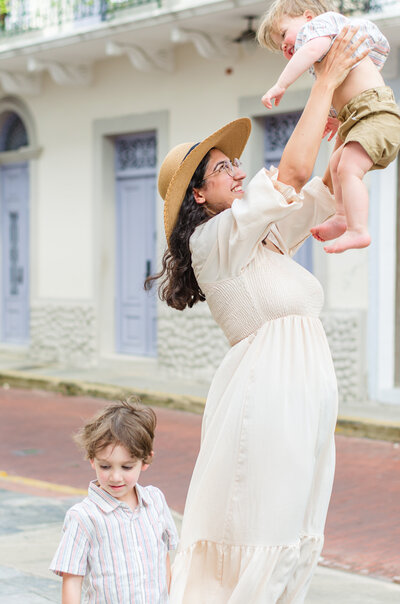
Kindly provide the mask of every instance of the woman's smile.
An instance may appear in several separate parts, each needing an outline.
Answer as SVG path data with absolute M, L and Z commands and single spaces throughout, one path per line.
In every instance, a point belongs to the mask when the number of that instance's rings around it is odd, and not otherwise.
M 220 164 L 231 160 L 219 149 L 214 148 L 210 152 L 210 158 L 206 169 L 204 185 L 194 191 L 196 202 L 205 205 L 214 215 L 226 209 L 230 208 L 234 200 L 242 197 L 244 193 L 243 184 L 246 174 L 240 166 L 233 168 L 233 176 L 224 170 L 214 174 L 216 167 Z

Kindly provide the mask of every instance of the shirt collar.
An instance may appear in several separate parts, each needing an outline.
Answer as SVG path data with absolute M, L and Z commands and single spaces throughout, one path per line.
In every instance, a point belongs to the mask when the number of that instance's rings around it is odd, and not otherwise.
M 92 501 L 105 513 L 112 513 L 118 506 L 125 507 L 128 505 L 124 502 L 117 499 L 100 487 L 98 485 L 96 479 L 90 482 L 88 492 L 88 498 Z M 136 485 L 136 491 L 138 498 L 139 508 L 149 505 L 149 496 L 144 488 L 137 484 Z

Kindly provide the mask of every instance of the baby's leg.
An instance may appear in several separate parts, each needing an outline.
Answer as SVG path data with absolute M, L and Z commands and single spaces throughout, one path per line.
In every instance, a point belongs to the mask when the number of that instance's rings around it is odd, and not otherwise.
M 329 164 L 336 205 L 336 210 L 334 215 L 324 222 L 314 227 L 310 230 L 315 239 L 322 241 L 327 241 L 340 236 L 346 231 L 347 226 L 342 197 L 341 185 L 338 176 L 337 170 L 344 146 L 337 136 L 335 148 L 332 154 Z
M 323 248 L 329 253 L 340 253 L 348 249 L 362 248 L 367 247 L 370 243 L 370 236 L 368 232 L 368 193 L 367 188 L 362 179 L 372 166 L 373 162 L 361 145 L 357 142 L 351 141 L 344 146 L 339 163 L 337 172 L 341 187 L 347 224 L 347 231 L 332 244 Z

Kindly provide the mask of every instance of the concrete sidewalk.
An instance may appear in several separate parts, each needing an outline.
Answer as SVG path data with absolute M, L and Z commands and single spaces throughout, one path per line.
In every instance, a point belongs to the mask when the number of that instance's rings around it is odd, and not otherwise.
M 63 521 L 66 510 L 78 500 L 77 497 L 60 499 L 28 495 L 0 489 L 0 604 L 61 604 L 61 579 L 52 574 L 48 569 L 51 559 L 59 541 Z M 344 572 L 318 567 L 306 604 L 393 604 L 400 601 L 400 585 Z M 178 528 L 180 525 L 180 515 L 174 514 Z
M 112 357 L 95 368 L 68 368 L 53 364 L 36 364 L 16 351 L 0 351 L 0 385 L 11 386 L 18 388 L 34 388 L 59 392 L 70 395 L 94 396 L 111 400 L 134 394 L 138 395 L 145 403 L 199 413 L 203 411 L 209 386 L 206 382 L 172 378 L 166 370 L 159 367 L 154 359 L 138 359 L 134 361 L 127 359 L 125 363 Z M 352 404 L 340 403 L 337 432 L 342 434 L 400 442 L 400 405 L 392 405 L 360 401 Z

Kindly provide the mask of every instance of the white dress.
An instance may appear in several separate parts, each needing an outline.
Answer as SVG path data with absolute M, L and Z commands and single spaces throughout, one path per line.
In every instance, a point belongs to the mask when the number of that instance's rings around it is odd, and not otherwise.
M 324 527 L 334 474 L 334 430 L 337 413 L 337 386 L 331 355 L 319 316 L 323 303 L 323 291 L 317 279 L 290 257 L 309 234 L 309 229 L 334 213 L 334 200 L 320 179 L 314 178 L 297 196 L 292 188 L 278 183 L 281 193 L 272 186 L 277 173 L 272 176 L 262 169 L 249 184 L 244 198 L 196 229 L 190 241 L 194 272 L 214 317 L 232 345 L 217 371 L 210 388 L 203 419 L 201 446 L 187 497 L 180 544 L 173 568 L 171 604 L 302 604 L 322 548 Z M 262 243 L 266 236 L 284 253 L 276 253 Z

